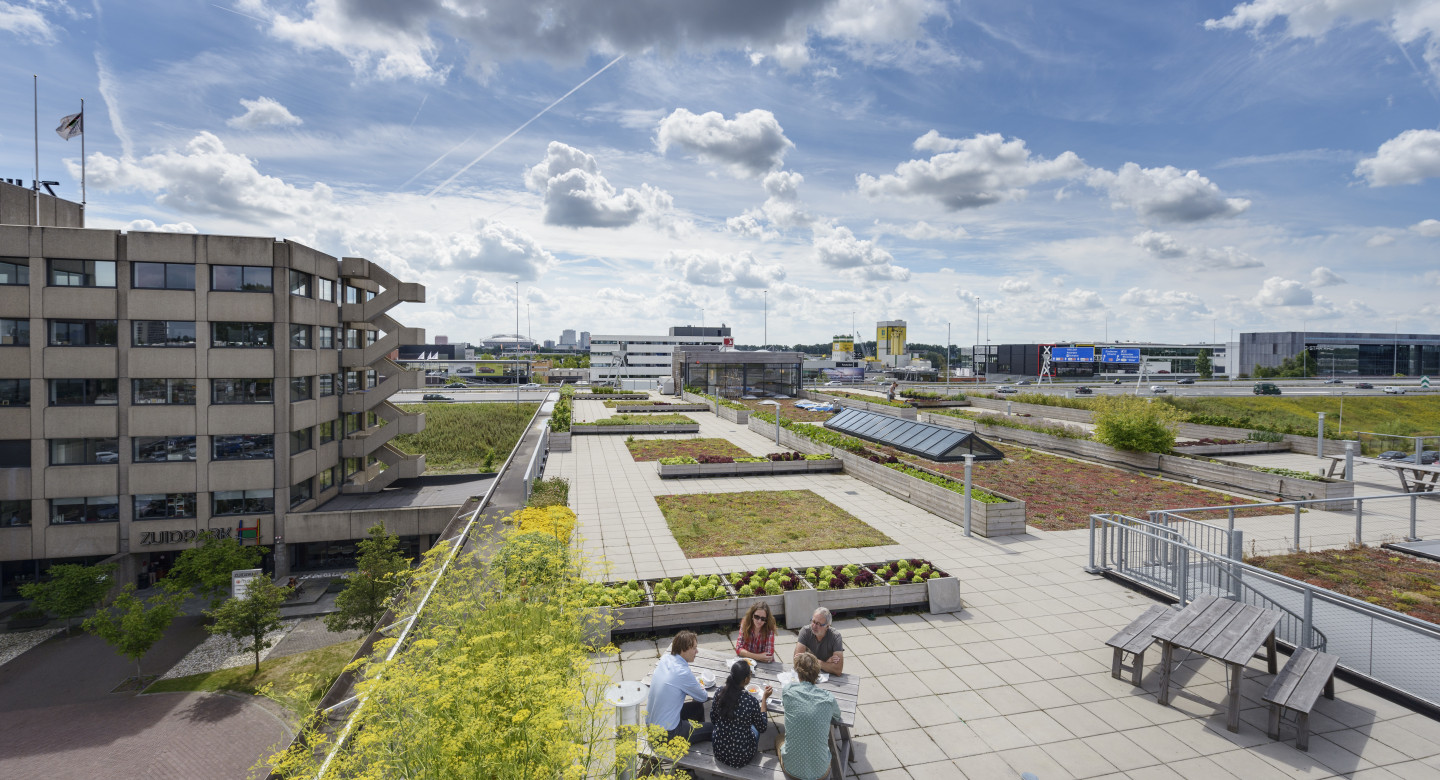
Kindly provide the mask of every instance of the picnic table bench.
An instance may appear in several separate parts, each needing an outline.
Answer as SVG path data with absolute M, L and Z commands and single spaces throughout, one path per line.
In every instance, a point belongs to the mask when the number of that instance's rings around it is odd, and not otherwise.
M 1339 660 L 1337 656 L 1307 648 L 1298 648 L 1261 697 L 1269 704 L 1269 722 L 1267 733 L 1272 739 L 1280 740 L 1280 724 L 1286 710 L 1296 712 L 1297 735 L 1296 748 L 1308 752 L 1309 715 L 1322 692 L 1329 699 L 1334 699 L 1334 673 Z
M 1177 611 L 1166 605 L 1156 603 L 1105 643 L 1114 649 L 1112 661 L 1111 674 L 1114 679 L 1121 679 L 1121 671 L 1130 671 L 1133 686 L 1140 686 L 1143 673 L 1144 654 L 1155 640 L 1154 632 L 1164 626 L 1176 615 Z M 1133 657 L 1133 661 L 1129 666 L 1123 665 L 1124 658 L 1127 654 Z
M 1169 705 L 1174 652 L 1177 648 L 1190 650 L 1224 663 L 1227 671 L 1228 695 L 1227 729 L 1234 733 L 1239 731 L 1240 691 L 1243 667 L 1263 648 L 1266 652 L 1269 674 L 1276 674 L 1275 630 L 1282 617 L 1282 613 L 1214 596 L 1203 596 L 1194 600 L 1154 633 L 1162 648 L 1162 669 L 1158 700 L 1161 705 Z
M 839 675 L 831 675 L 829 680 L 816 686 L 834 695 L 841 713 L 841 723 L 836 729 L 838 735 L 832 734 L 832 780 L 843 778 L 843 768 L 854 761 L 853 741 L 850 729 L 854 725 L 858 706 L 860 675 L 848 673 Z M 731 767 L 715 759 L 710 741 L 694 744 L 689 753 L 677 762 L 679 766 L 715 776 L 745 780 L 763 780 L 767 778 L 783 778 L 777 756 L 761 753 L 749 765 L 739 768 Z M 768 703 L 767 712 L 784 715 L 779 674 L 787 670 L 781 661 L 756 663 L 752 671 L 752 682 L 772 685 L 775 691 Z M 733 654 L 700 649 L 694 662 L 690 663 L 692 669 L 706 671 L 716 676 L 717 688 L 728 676 L 731 663 L 736 660 Z M 648 688 L 652 676 L 647 674 L 643 682 Z
M 1416 493 L 1433 492 L 1440 484 L 1440 466 L 1411 463 L 1377 458 L 1361 457 L 1354 457 L 1353 462 L 1358 465 L 1363 464 L 1373 465 L 1397 474 L 1404 493 Z M 1334 478 L 1338 470 L 1343 478 L 1344 456 L 1329 455 L 1330 464 L 1326 473 L 1326 478 Z

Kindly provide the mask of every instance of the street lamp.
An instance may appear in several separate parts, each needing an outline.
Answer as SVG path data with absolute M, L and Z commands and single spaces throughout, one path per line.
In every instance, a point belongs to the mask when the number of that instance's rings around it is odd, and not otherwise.
M 778 447 L 780 445 L 781 417 L 781 405 L 778 401 L 768 400 L 760 401 L 760 405 L 770 405 L 775 407 L 775 441 Z
M 764 342 L 762 345 L 762 350 L 768 343 L 768 289 L 762 291 L 762 338 Z

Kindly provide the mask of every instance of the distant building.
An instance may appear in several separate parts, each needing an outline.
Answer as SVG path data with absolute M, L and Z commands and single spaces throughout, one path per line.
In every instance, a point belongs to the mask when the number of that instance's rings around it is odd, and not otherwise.
M 1321 375 L 1384 377 L 1398 374 L 1412 376 L 1440 374 L 1440 334 L 1389 333 L 1296 332 L 1238 333 L 1236 373 L 1251 374 L 1257 365 L 1268 368 L 1279 367 L 1284 360 L 1305 351 L 1309 352 Z
M 501 352 L 516 352 L 533 351 L 535 342 L 527 336 L 520 334 L 508 334 L 502 333 L 493 335 L 483 340 L 480 344 L 487 350 Z
M 672 356 L 677 348 L 709 346 L 713 348 L 733 347 L 734 341 L 730 327 L 685 327 L 670 327 L 668 335 L 597 335 L 591 340 L 588 333 L 581 333 L 582 341 L 588 341 L 591 357 L 590 382 L 623 382 L 628 380 L 655 382 L 672 374 Z
M 544 342 L 544 347 L 547 349 L 554 349 L 556 346 L 556 342 L 551 339 L 546 339 Z
M 584 331 L 579 334 L 579 348 L 582 350 L 589 350 L 591 345 L 591 335 L 589 331 Z
M 712 345 L 694 347 L 676 347 L 672 357 L 672 372 L 677 388 L 697 387 L 707 394 L 725 398 L 794 398 L 800 392 L 804 354 L 796 352 L 744 351 L 721 350 Z
M 571 347 L 576 346 L 577 342 L 576 337 L 576 331 L 572 328 L 563 330 L 558 344 L 563 347 Z
M 434 337 L 434 343 L 437 345 L 448 345 L 448 336 L 438 335 Z
M 906 334 L 907 324 L 905 320 L 877 321 L 877 359 L 887 367 L 899 367 L 908 365 L 910 360 L 906 347 Z

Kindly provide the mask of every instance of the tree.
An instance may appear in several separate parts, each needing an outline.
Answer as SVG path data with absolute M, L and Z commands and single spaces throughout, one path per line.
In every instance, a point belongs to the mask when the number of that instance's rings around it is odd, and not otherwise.
M 274 644 L 265 637 L 281 627 L 280 607 L 289 595 L 290 589 L 276 584 L 266 576 L 251 578 L 244 598 L 230 598 L 217 608 L 205 612 L 214 622 L 206 628 L 213 634 L 223 634 L 233 639 L 242 652 L 253 652 L 255 661 L 255 674 L 259 673 L 260 653 Z
M 166 589 L 176 593 L 187 593 L 198 586 L 202 596 L 209 596 L 211 610 L 217 609 L 226 597 L 231 586 L 232 571 L 257 568 L 268 548 L 242 545 L 237 539 L 209 536 L 199 546 L 182 552 L 164 581 Z
M 1210 352 L 1209 350 L 1203 350 L 1197 355 L 1195 367 L 1200 378 L 1208 380 L 1213 378 L 1213 365 Z
M 355 629 L 361 630 L 368 634 L 375 630 L 394 596 L 402 590 L 408 580 L 409 560 L 403 556 L 398 545 L 398 535 L 388 534 L 382 524 L 370 527 L 367 538 L 358 543 L 359 552 L 356 571 L 347 576 L 345 589 L 337 595 L 335 604 L 337 611 L 325 617 L 326 628 L 333 632 Z
M 21 585 L 19 589 L 22 596 L 32 600 L 34 607 L 56 616 L 66 618 L 67 635 L 70 631 L 72 619 L 81 615 L 101 601 L 112 586 L 114 572 L 118 567 L 114 564 L 87 566 L 68 564 L 52 565 L 47 571 L 49 579 L 43 582 Z
M 137 677 L 142 675 L 140 660 L 163 635 L 180 611 L 181 595 L 161 592 L 143 601 L 135 596 L 136 585 L 128 583 L 116 599 L 81 624 L 83 629 L 98 636 L 113 647 L 121 654 L 132 659 L 136 664 Z
M 1174 446 L 1175 430 L 1184 415 L 1168 403 L 1156 402 L 1132 396 L 1108 396 L 1094 400 L 1094 439 L 1117 449 L 1132 451 L 1163 453 L 1169 452 Z

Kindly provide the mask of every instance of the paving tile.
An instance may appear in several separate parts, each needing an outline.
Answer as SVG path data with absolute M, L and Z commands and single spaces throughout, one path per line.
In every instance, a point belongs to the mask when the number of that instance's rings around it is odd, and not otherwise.
M 907 730 L 916 728 L 918 724 L 909 714 L 907 705 L 898 700 L 863 706 L 867 721 L 875 732 L 880 733 Z
M 1010 715 L 1035 710 L 1038 706 L 1014 687 L 1006 685 L 985 689 L 979 692 L 980 696 L 1000 715 Z
M 1144 750 L 1134 742 L 1126 738 L 1122 733 L 1114 732 L 1086 738 L 1085 743 L 1121 771 L 1128 772 L 1158 763 L 1154 756 Z
M 962 773 L 966 780 L 995 780 L 1003 778 L 1014 778 L 1016 774 L 1013 768 L 999 755 L 995 753 L 984 753 L 955 759 L 954 764 Z
M 902 701 L 921 696 L 929 695 L 933 692 L 914 674 L 910 673 L 877 676 L 877 678 L 896 699 Z
M 1158 726 L 1151 726 L 1125 731 L 1125 736 L 1153 755 L 1162 763 L 1169 763 L 1199 756 L 1199 752 L 1191 748 L 1175 736 Z
M 1038 777 L 1051 778 L 1058 780 L 1072 780 L 1075 776 L 1065 765 L 1038 746 L 1031 746 L 998 752 L 1000 756 L 1017 774 L 1028 772 Z
M 916 649 L 914 650 L 898 651 L 894 653 L 894 657 L 902 664 L 907 671 L 918 672 L 941 668 L 946 666 L 926 649 Z
M 937 725 L 954 722 L 960 718 L 937 696 L 926 696 L 907 700 L 903 705 L 910 716 L 919 725 L 926 728 Z
M 1410 758 L 1422 758 L 1440 754 L 1440 744 L 1430 737 L 1411 730 L 1394 721 L 1383 721 L 1360 727 L 1358 732 L 1369 736 L 1371 740 L 1376 741 L 1405 755 Z M 1392 763 L 1387 761 L 1380 761 L 1376 763 Z M 1432 733 L 1440 729 L 1431 729 Z M 1412 720 L 1411 725 L 1417 725 Z
M 1080 705 L 1098 719 L 1110 725 L 1114 730 L 1125 731 L 1146 727 L 1154 724 L 1151 720 L 1142 716 L 1119 700 L 1112 699 L 1103 701 L 1093 702 Z
M 854 760 L 851 766 L 858 775 L 867 772 L 876 772 L 892 769 L 902 768 L 903 764 L 894 754 L 882 739 L 876 739 L 872 738 L 863 742 L 859 741 L 854 742 Z
M 907 764 L 906 769 L 913 780 L 955 780 L 964 778 L 963 772 L 951 761 L 934 762 L 923 764 Z
M 1096 716 L 1090 711 L 1079 705 L 1045 710 L 1049 715 L 1073 734 L 1078 737 L 1089 737 L 1115 731 L 1113 725 Z
M 1062 707 L 1077 703 L 1054 685 L 1042 679 L 1035 682 L 1016 684 L 1014 688 L 1041 709 L 1046 709 Z
M 1014 726 L 1036 744 L 1043 744 L 1064 741 L 1071 739 L 1075 736 L 1047 713 L 1039 710 L 1005 716 Z
M 1321 738 L 1344 749 L 1350 754 L 1358 756 L 1366 761 L 1368 765 L 1385 765 L 1399 763 L 1418 756 L 1409 756 L 1367 733 L 1367 729 L 1346 729 L 1325 734 Z M 1293 744 L 1294 732 L 1288 729 L 1282 729 L 1282 737 Z M 1310 741 L 1312 753 L 1317 740 L 1316 735 L 1312 735 Z M 1344 756 L 1340 756 L 1340 760 L 1344 761 Z
M 936 694 L 947 694 L 965 690 L 970 686 L 954 672 L 948 669 L 941 668 L 932 670 L 918 672 L 914 675 L 928 690 Z
M 880 735 L 893 754 L 903 758 L 904 765 L 940 761 L 947 758 L 944 752 L 923 729 L 916 728 L 907 730 L 885 732 Z
M 993 751 L 1000 751 L 1033 745 L 1034 741 L 1004 716 L 999 717 L 973 720 L 966 723 Z
M 982 664 L 977 664 L 958 668 L 951 671 L 970 689 L 977 690 L 1006 684 L 1006 681 Z
M 1040 746 L 1050 757 L 1063 765 L 1068 773 L 1079 780 L 1117 772 L 1117 768 L 1104 758 L 1084 741 L 1079 739 L 1073 739 L 1068 741 L 1054 742 Z
M 967 723 L 955 722 L 927 728 L 927 732 L 948 758 L 959 758 L 984 753 L 992 752 L 990 746 L 982 740 Z

